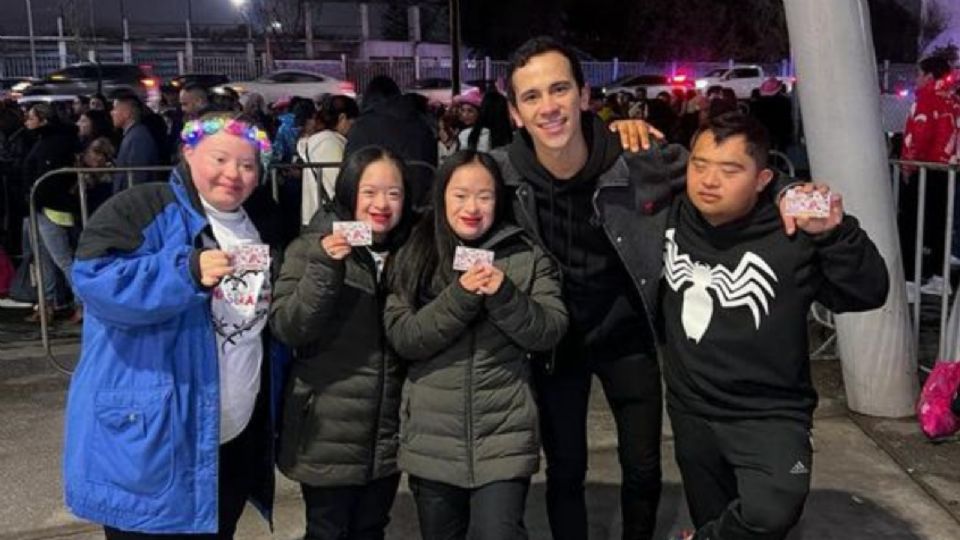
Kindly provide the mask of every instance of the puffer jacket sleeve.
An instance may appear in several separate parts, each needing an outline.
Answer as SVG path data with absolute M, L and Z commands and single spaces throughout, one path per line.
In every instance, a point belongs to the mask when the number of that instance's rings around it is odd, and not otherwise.
M 385 329 L 389 341 L 399 355 L 408 360 L 425 360 L 431 358 L 451 345 L 460 337 L 481 311 L 483 306 L 483 296 L 470 293 L 460 285 L 458 279 L 448 286 L 432 301 L 418 310 L 394 292 L 388 296 L 384 313 Z
M 521 290 L 509 279 L 505 279 L 498 292 L 485 300 L 490 321 L 523 349 L 531 351 L 543 351 L 551 349 L 560 341 L 567 329 L 568 323 L 568 314 L 561 297 L 561 288 L 558 271 L 553 261 L 538 248 L 535 252 L 532 287 L 529 294 Z
M 305 234 L 293 241 L 285 253 L 284 262 L 274 289 L 274 296 L 271 308 L 270 326 L 276 337 L 286 345 L 295 347 L 317 342 L 325 338 L 321 330 L 327 320 L 336 315 L 338 299 L 343 286 L 346 262 L 330 258 L 320 244 L 320 234 Z

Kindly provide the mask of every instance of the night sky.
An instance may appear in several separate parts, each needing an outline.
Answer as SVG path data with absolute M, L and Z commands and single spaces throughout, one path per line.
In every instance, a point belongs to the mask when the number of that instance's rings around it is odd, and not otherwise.
M 93 2 L 96 26 L 120 29 L 120 0 L 31 0 L 36 34 L 56 35 L 56 18 L 60 13 L 60 5 L 75 3 L 80 5 L 86 17 L 89 17 L 89 4 Z M 139 25 L 170 25 L 183 24 L 187 11 L 187 0 L 124 0 L 125 5 L 132 32 Z M 192 0 L 194 19 L 201 24 L 220 24 L 227 25 L 240 24 L 242 19 L 230 0 Z M 26 12 L 26 0 L 0 0 L 0 32 L 6 35 L 27 35 Z

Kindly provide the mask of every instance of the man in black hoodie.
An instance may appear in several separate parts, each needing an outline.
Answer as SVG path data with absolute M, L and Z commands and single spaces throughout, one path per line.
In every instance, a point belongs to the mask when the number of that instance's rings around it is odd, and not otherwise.
M 774 173 L 765 166 L 770 143 L 765 128 L 752 118 L 733 111 L 711 119 L 695 137 L 687 171 L 686 193 L 676 198 L 668 213 L 661 311 L 664 336 L 663 358 L 668 410 L 673 428 L 676 456 L 696 534 L 681 535 L 681 539 L 746 540 L 779 540 L 785 537 L 801 515 L 809 487 L 812 466 L 809 433 L 817 396 L 811 381 L 806 316 L 814 300 L 836 313 L 879 308 L 886 300 L 889 282 L 885 264 L 877 249 L 852 216 L 844 216 L 841 198 L 832 196 L 829 217 L 798 218 L 801 233 L 788 239 L 769 184 Z
M 547 457 L 547 509 L 554 539 L 587 539 L 587 526 L 584 485 L 587 462 L 586 421 L 592 375 L 597 374 L 616 420 L 623 477 L 621 496 L 624 539 L 649 539 L 653 536 L 661 486 L 660 447 L 662 404 L 660 380 L 652 328 L 661 268 L 665 212 L 658 212 L 683 185 L 684 151 L 675 145 L 635 154 L 623 154 L 620 141 L 595 115 L 586 112 L 589 95 L 577 57 L 566 47 L 550 38 L 534 38 L 515 51 L 508 77 L 508 96 L 513 117 L 522 127 L 510 146 L 492 152 L 503 172 L 506 185 L 514 192 L 514 212 L 520 224 L 541 242 L 562 269 L 563 291 L 571 318 L 568 334 L 551 359 L 535 368 L 544 449 Z

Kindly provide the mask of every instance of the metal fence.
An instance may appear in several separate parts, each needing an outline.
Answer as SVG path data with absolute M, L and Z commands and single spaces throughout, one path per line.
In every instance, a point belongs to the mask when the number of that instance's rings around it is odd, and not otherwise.
M 260 77 L 263 73 L 263 61 L 260 57 L 251 59 L 247 57 L 213 56 L 195 56 L 193 60 L 193 71 L 199 73 L 213 73 L 226 75 L 231 80 L 248 80 Z
M 947 199 L 944 232 L 944 258 L 939 276 L 944 280 L 945 285 L 940 295 L 939 343 L 937 358 L 943 358 L 946 351 L 947 325 L 949 320 L 950 270 L 950 256 L 952 248 L 954 221 L 954 208 L 956 201 L 956 183 L 960 165 L 951 165 L 894 159 L 890 161 L 892 172 L 892 183 L 895 206 L 899 207 L 899 194 L 902 169 L 906 167 L 917 170 L 916 179 L 918 183 L 918 202 L 915 239 L 914 268 L 913 283 L 918 288 L 912 312 L 914 350 L 919 350 L 921 317 L 920 285 L 922 270 L 924 227 L 926 208 L 926 195 L 929 171 L 946 172 L 947 190 Z
M 172 170 L 172 166 L 152 166 L 150 167 L 101 168 L 62 168 L 45 173 L 34 182 L 29 195 L 29 239 L 34 259 L 39 259 L 41 251 L 36 194 L 40 186 L 47 182 L 51 182 L 63 175 L 75 175 L 80 206 L 81 228 L 85 227 L 89 215 L 87 200 L 87 175 L 98 174 L 126 174 L 128 186 L 133 186 L 133 172 L 163 172 Z M 69 374 L 72 370 L 60 363 L 53 353 L 49 337 L 49 327 L 47 299 L 44 289 L 44 264 L 32 264 L 37 295 L 38 313 L 41 326 L 41 340 L 49 361 L 57 370 Z

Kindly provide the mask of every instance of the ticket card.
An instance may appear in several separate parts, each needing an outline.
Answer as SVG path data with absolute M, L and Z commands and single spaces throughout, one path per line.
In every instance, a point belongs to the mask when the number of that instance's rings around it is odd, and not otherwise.
M 455 255 L 453 263 L 453 269 L 457 271 L 468 271 L 475 265 L 492 265 L 494 260 L 494 252 L 489 250 L 458 246 L 455 251 Z
M 232 258 L 232 264 L 236 272 L 249 271 L 265 271 L 269 269 L 270 263 L 270 255 L 269 246 L 265 244 L 239 244 L 227 248 L 226 251 Z
M 368 223 L 360 221 L 337 221 L 333 223 L 333 232 L 338 233 L 343 235 L 351 246 L 369 246 L 373 244 L 373 240 L 372 229 Z
M 819 191 L 814 191 L 807 193 L 802 192 L 797 189 L 791 189 L 785 194 L 786 215 L 794 217 L 803 217 L 824 218 L 829 217 L 830 213 L 831 199 L 831 192 L 822 193 Z

